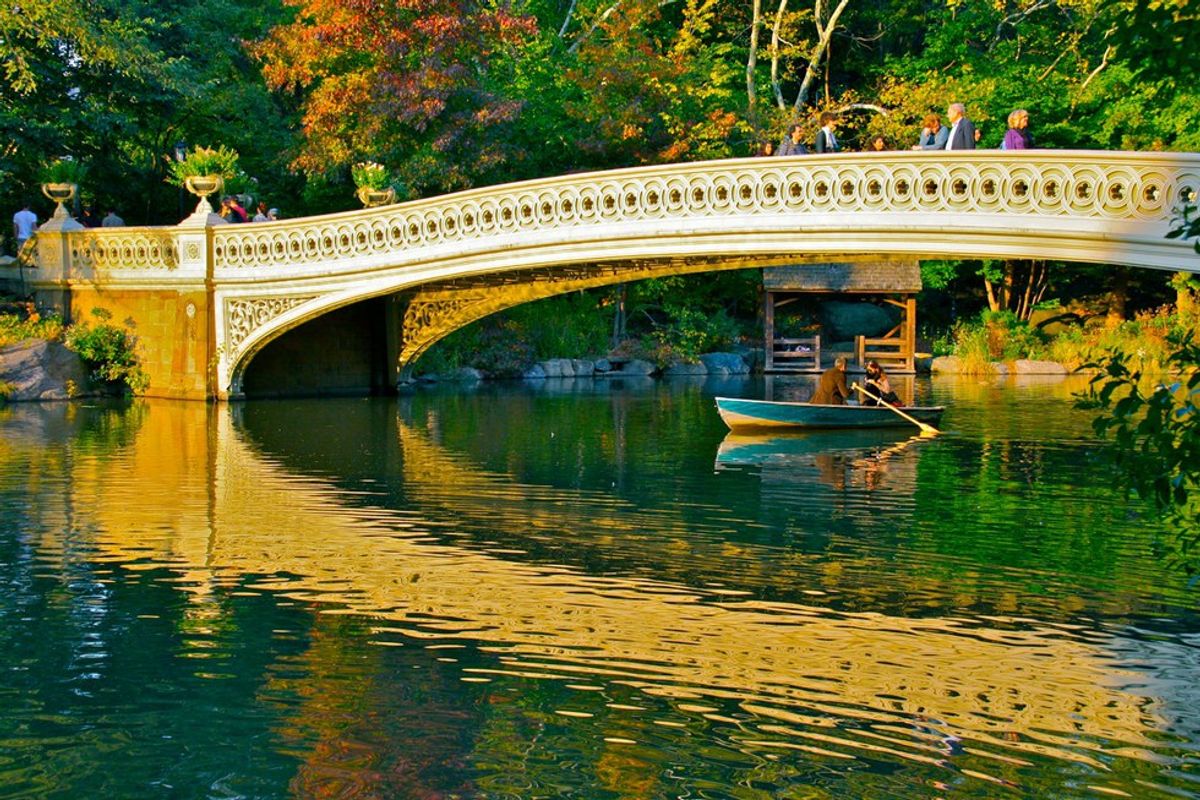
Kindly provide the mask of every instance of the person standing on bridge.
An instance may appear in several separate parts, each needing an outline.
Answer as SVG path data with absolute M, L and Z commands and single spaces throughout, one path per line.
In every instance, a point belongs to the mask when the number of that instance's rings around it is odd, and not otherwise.
M 1029 114 L 1025 109 L 1016 109 L 1008 117 L 1008 128 L 1000 149 L 1009 150 L 1033 149 L 1032 138 L 1028 132 Z
M 802 143 L 801 139 L 803 134 L 800 124 L 793 124 L 789 129 L 776 153 L 779 156 L 785 156 L 806 155 L 808 152 L 807 147 Z
M 945 150 L 950 130 L 941 125 L 940 116 L 934 112 L 925 116 L 923 123 L 923 127 L 918 144 L 914 146 L 912 150 Z
M 36 214 L 31 209 L 27 202 L 13 217 L 13 229 L 16 246 L 16 253 L 19 257 L 22 248 L 27 240 L 31 238 L 37 226 L 38 219 Z
M 824 112 L 821 116 L 822 127 L 817 133 L 815 144 L 815 153 L 835 153 L 839 151 L 840 147 L 835 135 L 835 130 L 839 121 L 837 115 L 831 112 Z
M 961 103 L 950 103 L 947 112 L 947 117 L 950 124 L 945 150 L 974 150 L 977 138 L 974 126 L 965 114 L 965 106 Z

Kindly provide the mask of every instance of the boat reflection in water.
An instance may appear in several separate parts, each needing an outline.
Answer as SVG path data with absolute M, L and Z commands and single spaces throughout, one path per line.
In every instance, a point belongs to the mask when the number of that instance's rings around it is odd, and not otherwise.
M 883 429 L 826 430 L 795 433 L 760 435 L 730 432 L 719 445 L 714 467 L 718 470 L 750 466 L 759 468 L 765 482 L 807 483 L 811 477 L 838 490 L 855 487 L 872 490 L 885 486 L 894 491 L 915 491 L 917 486 L 916 453 L 929 439 L 919 436 L 902 438 L 899 431 Z

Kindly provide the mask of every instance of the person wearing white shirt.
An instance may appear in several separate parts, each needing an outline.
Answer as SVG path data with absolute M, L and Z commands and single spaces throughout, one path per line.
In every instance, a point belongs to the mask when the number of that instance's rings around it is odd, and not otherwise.
M 36 214 L 32 211 L 27 203 L 13 217 L 13 228 L 18 256 L 26 241 L 31 238 L 37 226 L 38 219 Z
M 965 106 L 961 103 L 951 103 L 947 110 L 947 118 L 950 124 L 950 132 L 946 142 L 945 150 L 975 150 L 976 135 L 974 126 L 965 114 Z

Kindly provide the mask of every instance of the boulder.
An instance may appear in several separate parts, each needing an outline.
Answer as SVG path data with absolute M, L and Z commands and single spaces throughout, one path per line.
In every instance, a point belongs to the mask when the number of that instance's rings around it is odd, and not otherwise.
M 610 374 L 624 376 L 648 376 L 654 374 L 656 370 L 655 366 L 650 362 L 640 359 L 632 359 L 623 365 L 620 371 Z
M 545 379 L 547 376 L 545 371 L 542 365 L 536 363 L 523 372 L 522 377 L 526 380 L 536 380 Z
M 836 301 L 831 300 L 821 304 L 820 311 L 823 341 L 833 341 L 839 339 L 852 339 L 856 336 L 878 337 L 887 332 L 899 322 L 900 316 L 899 309 L 882 307 L 871 303 Z
M 610 361 L 606 358 L 598 358 L 593 361 L 593 367 L 594 373 L 606 373 L 611 371 L 613 367 Z
M 733 351 L 743 359 L 751 372 L 760 370 L 765 363 L 765 356 L 763 348 L 759 347 L 736 346 Z
M 574 377 L 575 373 L 573 364 L 570 359 L 560 358 L 558 359 L 550 359 L 539 362 L 543 369 L 547 378 Z
M 572 365 L 575 377 L 589 377 L 593 375 L 595 371 L 594 363 L 590 360 L 586 359 L 572 359 Z
M 749 366 L 741 356 L 735 353 L 723 352 L 717 352 L 700 355 L 701 361 L 707 369 L 708 373 L 714 375 L 736 375 L 749 373 Z
M 961 368 L 961 363 L 959 358 L 955 356 L 940 356 L 932 359 L 930 363 L 930 372 L 935 374 L 940 373 L 949 373 L 956 374 L 960 372 Z
M 678 361 L 667 366 L 663 371 L 663 376 L 703 376 L 709 374 L 708 368 L 702 363 L 689 363 Z
M 1030 360 L 1023 359 L 1012 362 L 1012 373 L 1017 374 L 1062 375 L 1066 375 L 1068 371 L 1065 366 L 1057 362 L 1050 361 Z
M 479 370 L 473 367 L 464 366 L 458 368 L 443 376 L 444 380 L 463 382 L 475 382 L 482 381 L 484 377 L 483 373 Z
M 994 375 L 1000 377 L 1007 377 L 1010 373 L 1010 368 L 1008 363 L 1004 362 L 991 362 L 991 365 Z
M 932 372 L 932 368 L 933 356 L 923 356 L 917 355 L 914 360 L 914 371 L 918 374 L 928 374 Z
M 88 370 L 78 355 L 60 343 L 37 339 L 33 339 L 0 348 L 0 395 L 10 401 L 61 400 L 84 395 L 90 390 Z

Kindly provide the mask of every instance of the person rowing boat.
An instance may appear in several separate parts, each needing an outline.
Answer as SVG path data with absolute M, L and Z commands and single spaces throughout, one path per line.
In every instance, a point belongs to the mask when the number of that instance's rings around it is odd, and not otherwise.
M 846 358 L 842 356 L 837 356 L 832 367 L 824 371 L 820 377 L 817 389 L 809 400 L 810 404 L 823 405 L 845 405 L 851 394 L 846 382 Z

